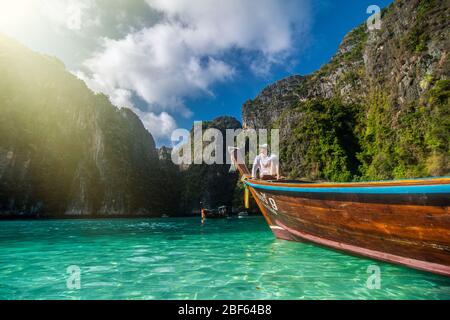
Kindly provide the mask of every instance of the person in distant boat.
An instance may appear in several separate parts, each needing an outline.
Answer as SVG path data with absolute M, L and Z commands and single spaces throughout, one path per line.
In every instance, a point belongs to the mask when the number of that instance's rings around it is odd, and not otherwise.
M 253 164 L 252 173 L 252 178 L 257 180 L 258 176 L 259 171 L 259 178 L 263 180 L 280 180 L 279 165 L 279 159 L 277 155 L 269 155 L 268 144 L 264 144 L 260 146 L 260 153 L 255 159 Z

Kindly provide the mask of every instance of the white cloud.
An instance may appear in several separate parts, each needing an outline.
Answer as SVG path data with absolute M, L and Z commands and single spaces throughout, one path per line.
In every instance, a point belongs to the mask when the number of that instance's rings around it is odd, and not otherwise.
M 41 0 L 40 5 L 40 11 L 42 15 L 50 19 L 56 27 L 62 27 L 74 31 L 79 31 L 87 27 L 101 24 L 96 13 L 96 9 L 95 0 L 79 0 L 75 1 L 71 0 Z
M 187 117 L 192 114 L 184 102 L 188 98 L 204 95 L 213 95 L 212 86 L 217 83 L 231 80 L 238 71 L 237 65 L 228 53 L 235 52 L 251 57 L 255 60 L 249 63 L 249 68 L 259 75 L 269 73 L 272 64 L 282 62 L 294 49 L 294 36 L 301 36 L 306 29 L 308 15 L 308 0 L 232 0 L 222 1 L 200 0 L 146 0 L 149 6 L 162 13 L 163 19 L 152 26 L 134 32 L 119 40 L 104 39 L 102 48 L 93 54 L 84 64 L 84 74 L 78 73 L 93 90 L 109 95 L 113 103 L 119 106 L 132 106 L 131 101 L 134 94 L 147 103 L 147 113 L 140 114 L 148 129 L 155 135 L 170 135 L 169 130 L 176 124 L 171 115 L 177 114 Z
M 144 112 L 135 108 L 131 109 L 139 116 L 147 130 L 151 132 L 155 139 L 166 139 L 171 136 L 172 132 L 177 128 L 176 122 L 173 117 L 168 114 L 167 112 L 163 112 L 158 115 L 152 112 Z
M 211 57 L 200 56 L 192 53 L 179 38 L 179 32 L 170 26 L 161 25 L 134 33 L 121 40 L 105 39 L 103 51 L 97 53 L 90 59 L 85 62 L 85 66 L 91 73 L 91 78 L 89 82 L 94 89 L 114 96 L 118 89 L 130 91 L 136 94 L 149 105 L 150 110 L 179 112 L 188 117 L 190 113 L 184 104 L 183 98 L 194 96 L 201 92 L 210 94 L 209 89 L 210 84 L 220 81 L 224 81 L 230 78 L 234 72 L 233 68 L 224 62 Z
M 269 56 L 291 49 L 293 33 L 293 26 L 303 27 L 308 16 L 307 7 L 307 1 L 301 0 L 229 0 L 225 1 L 195 0 L 186 1 L 182 0 L 146 0 L 149 5 L 166 14 L 168 23 L 178 21 L 184 25 L 185 39 L 193 49 L 200 53 L 216 54 L 218 50 L 226 50 L 232 47 L 260 51 Z
M 103 93 L 108 94 L 110 101 L 115 105 L 119 107 L 128 107 L 130 108 L 134 106 L 132 99 L 133 93 L 129 90 L 115 87 L 109 82 L 107 78 L 103 78 L 98 74 L 93 74 L 92 77 L 87 76 L 84 72 L 80 71 L 75 71 L 72 73 L 85 82 L 90 89 L 96 93 Z
M 132 92 L 125 89 L 118 89 L 111 88 L 109 97 L 112 103 L 117 106 L 129 108 L 138 115 L 147 130 L 151 132 L 155 139 L 166 139 L 171 136 L 173 130 L 177 128 L 176 120 L 166 112 L 161 112 L 159 115 L 153 112 L 143 111 L 135 107 L 132 101 Z M 99 79 L 92 79 L 88 77 L 82 72 L 79 71 L 74 73 L 78 78 L 86 82 L 86 83 L 94 92 L 98 93 L 102 92 L 101 88 L 108 85 Z

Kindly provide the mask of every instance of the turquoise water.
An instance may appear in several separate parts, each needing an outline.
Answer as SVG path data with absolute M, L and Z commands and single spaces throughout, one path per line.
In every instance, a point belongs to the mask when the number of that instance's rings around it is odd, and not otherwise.
M 308 244 L 288 242 L 274 239 L 264 220 L 259 218 L 252 218 L 209 221 L 202 227 L 199 219 L 89 220 L 9 221 L 0 222 L 0 299 L 450 299 L 450 279 L 396 266 L 350 256 Z M 381 289 L 368 289 L 367 284 L 371 264 L 380 269 Z M 80 290 L 73 287 L 74 282 L 68 281 L 67 267 L 78 266 L 80 273 Z

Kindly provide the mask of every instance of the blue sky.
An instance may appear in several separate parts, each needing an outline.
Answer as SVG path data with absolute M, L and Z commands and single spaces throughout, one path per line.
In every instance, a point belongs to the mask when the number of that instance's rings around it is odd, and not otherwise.
M 214 88 L 215 97 L 192 100 L 188 102 L 192 107 L 196 120 L 211 119 L 220 115 L 230 115 L 242 121 L 242 105 L 246 100 L 254 98 L 268 85 L 285 77 L 296 74 L 305 75 L 318 70 L 323 64 L 327 63 L 335 53 L 344 36 L 351 30 L 366 20 L 369 16 L 366 12 L 368 6 L 375 4 L 382 8 L 387 6 L 393 1 L 387 0 L 320 0 L 312 6 L 312 16 L 309 37 L 297 45 L 302 48 L 292 59 L 298 60 L 295 66 L 288 68 L 281 66 L 274 68 L 269 76 L 262 78 L 254 75 L 243 67 L 241 74 L 232 82 L 220 85 Z M 190 126 L 190 120 L 181 119 L 180 124 Z
M 30 0 L 0 1 L 0 12 L 9 19 L 0 19 L 0 31 L 22 42 L 33 50 L 58 57 L 73 74 L 84 80 L 91 90 L 107 94 L 115 106 L 133 108 L 159 144 L 170 144 L 171 131 L 180 127 L 189 129 L 194 121 L 209 120 L 222 115 L 231 115 L 241 120 L 242 103 L 253 98 L 266 86 L 291 74 L 309 74 L 330 60 L 345 34 L 368 18 L 367 9 L 370 5 L 387 6 L 391 0 L 235 0 Z

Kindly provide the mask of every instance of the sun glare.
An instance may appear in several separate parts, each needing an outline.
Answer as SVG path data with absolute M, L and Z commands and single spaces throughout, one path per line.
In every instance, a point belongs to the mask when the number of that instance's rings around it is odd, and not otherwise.
M 16 33 L 21 29 L 33 27 L 31 23 L 34 23 L 38 17 L 41 10 L 40 9 L 43 5 L 45 1 L 31 0 L 16 0 L 12 1 L 8 0 L 0 0 L 0 31 L 8 33 Z

